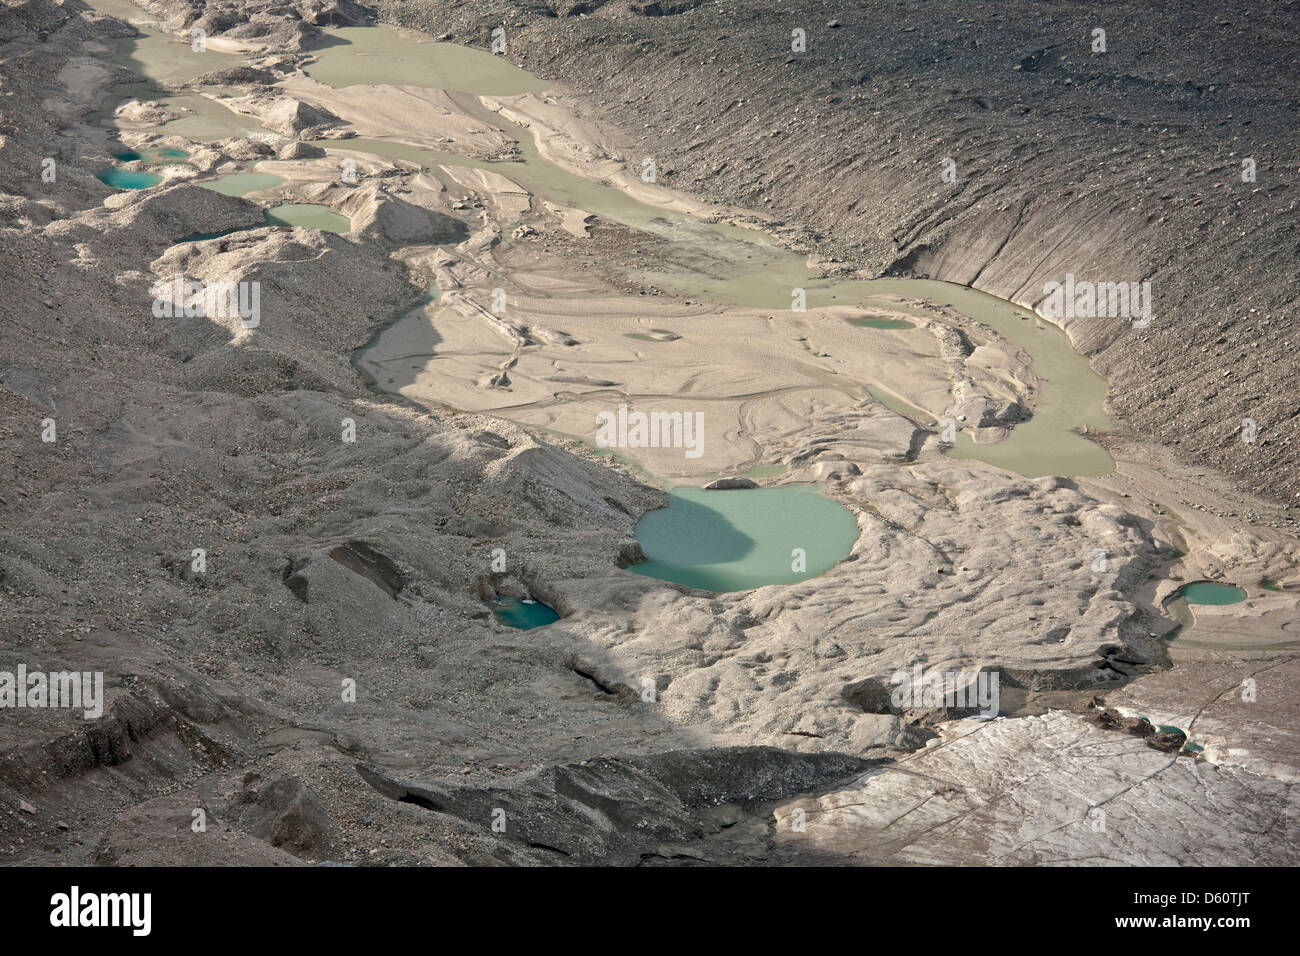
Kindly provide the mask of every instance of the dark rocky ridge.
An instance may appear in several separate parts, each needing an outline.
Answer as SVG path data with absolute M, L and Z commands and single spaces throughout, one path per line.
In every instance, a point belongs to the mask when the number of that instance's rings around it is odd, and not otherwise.
M 1156 321 L 1143 332 L 1108 318 L 1069 331 L 1111 382 L 1111 407 L 1133 430 L 1221 468 L 1254 491 L 1294 504 L 1300 493 L 1300 403 L 1282 386 L 1300 374 L 1300 335 L 1295 326 L 1300 270 L 1297 194 L 1300 20 L 1295 3 L 1119 2 L 1094 11 L 1061 2 L 817 2 L 795 6 L 773 0 L 679 3 L 376 0 L 380 19 L 485 47 L 493 25 L 507 25 L 511 61 L 577 90 L 654 157 L 663 183 L 771 213 L 798 247 L 877 273 L 912 274 L 959 282 L 1031 305 L 1068 272 L 1097 281 L 1152 280 Z M 1243 417 L 1258 422 L 1258 441 L 1244 445 L 1238 434 Z M 939 164 L 948 156 L 957 162 L 958 183 L 943 183 Z M 790 30 L 807 30 L 807 53 L 790 53 Z M 1106 29 L 1107 52 L 1091 53 L 1092 29 Z M 1257 161 L 1257 182 L 1241 182 L 1241 159 Z

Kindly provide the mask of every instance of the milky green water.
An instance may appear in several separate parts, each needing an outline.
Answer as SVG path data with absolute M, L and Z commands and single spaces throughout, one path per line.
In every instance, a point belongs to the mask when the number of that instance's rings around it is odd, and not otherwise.
M 156 148 L 145 148 L 140 155 L 143 160 L 151 165 L 170 165 L 187 163 L 189 154 L 186 150 L 174 147 L 160 147 Z
M 804 259 L 761 232 L 723 223 L 711 223 L 642 203 L 614 188 L 574 175 L 540 158 L 530 132 L 493 113 L 471 95 L 506 95 L 545 89 L 545 82 L 486 52 L 417 39 L 386 27 L 329 29 L 333 44 L 316 52 L 306 72 L 327 85 L 398 83 L 448 89 L 465 110 L 513 135 L 519 142 L 521 162 L 489 163 L 391 141 L 359 139 L 321 142 L 326 148 L 360 150 L 429 167 L 440 164 L 491 169 L 517 181 L 540 196 L 667 239 L 672 270 L 637 273 L 634 278 L 686 296 L 772 310 L 773 315 L 790 314 L 794 289 L 804 289 L 808 306 L 852 305 L 881 294 L 928 298 L 951 306 L 990 326 L 1026 350 L 1042 383 L 1030 420 L 1015 427 L 1007 440 L 991 445 L 975 445 L 962 433 L 950 453 L 953 457 L 977 459 L 1030 476 L 1055 475 L 1086 476 L 1108 474 L 1115 465 L 1106 451 L 1077 432 L 1081 428 L 1103 429 L 1109 425 L 1103 411 L 1105 385 L 1060 330 L 1019 307 L 964 287 L 930 280 L 846 280 L 818 277 L 807 269 Z M 118 55 L 153 80 L 186 80 L 202 72 L 238 65 L 243 59 L 230 54 L 198 53 L 158 32 L 156 22 L 125 0 L 91 0 L 92 7 L 137 21 L 146 34 Z M 260 128 L 252 118 L 240 117 L 205 97 L 173 98 L 194 113 L 162 128 L 203 141 Z M 342 224 L 321 214 L 303 212 L 313 227 L 346 232 Z M 925 425 L 937 425 L 925 413 L 895 401 L 889 406 Z M 871 382 L 860 386 L 882 398 Z
M 710 223 L 641 203 L 619 190 L 578 176 L 541 159 L 530 132 L 485 108 L 478 101 L 461 96 L 456 101 L 471 114 L 512 134 L 519 142 L 521 161 L 490 163 L 386 140 L 319 141 L 317 145 L 355 149 L 410 162 L 427 169 L 440 165 L 493 169 L 553 202 L 574 207 L 669 240 L 670 253 L 679 267 L 671 272 L 642 272 L 635 278 L 688 297 L 701 297 L 741 306 L 771 308 L 775 314 L 790 314 L 794 289 L 804 289 L 807 307 L 856 304 L 871 296 L 900 295 L 930 299 L 952 306 L 988 325 L 1025 349 L 1042 384 L 1031 420 L 1015 427 L 1007 439 L 995 445 L 976 445 L 964 434 L 958 434 L 951 457 L 977 459 L 1032 477 L 1048 475 L 1091 476 L 1110 474 L 1115 464 L 1106 450 L 1078 433 L 1081 428 L 1104 429 L 1109 424 L 1103 408 L 1107 384 L 1073 348 L 1064 332 L 1025 309 L 967 287 L 929 280 L 846 280 L 817 278 L 801 256 L 785 249 L 765 234 L 724 223 Z M 860 383 L 887 406 L 925 425 L 938 425 L 927 414 Z M 322 61 L 345 56 L 346 47 L 334 47 L 322 52 Z
M 497 619 L 508 626 L 519 629 L 531 629 L 552 623 L 560 619 L 559 614 L 549 606 L 537 601 L 522 601 L 511 597 L 488 603 Z
M 165 32 L 158 18 L 130 0 L 85 0 L 88 7 L 132 24 L 142 34 L 132 40 L 110 58 L 160 83 L 183 83 L 202 73 L 234 67 L 245 63 L 245 57 L 235 54 L 219 53 L 209 49 L 201 52 L 193 50 L 191 42 L 181 42 Z
M 96 177 L 106 184 L 115 188 L 136 190 L 148 188 L 161 182 L 162 178 L 159 174 L 145 171 L 134 171 L 115 168 L 107 168 L 96 173 Z
M 314 79 L 334 88 L 356 85 L 408 85 L 495 96 L 516 95 L 545 89 L 549 84 L 515 66 L 502 56 L 387 28 L 345 27 L 326 30 L 335 45 L 313 52 L 319 59 L 303 71 Z
M 1177 595 L 1192 605 L 1225 606 L 1241 602 L 1247 597 L 1246 592 L 1240 587 L 1213 582 L 1202 581 L 1187 584 L 1178 590 Z
M 350 220 L 346 217 L 335 213 L 327 206 L 316 204 L 293 203 L 277 206 L 266 211 L 265 216 L 268 223 L 276 225 L 303 226 L 336 233 L 348 233 L 351 229 Z
M 150 165 L 170 165 L 186 163 L 189 155 L 186 150 L 173 147 L 160 147 L 158 148 L 146 148 L 141 151 L 127 150 L 113 153 L 113 158 L 123 162 L 128 162 L 144 161 Z
M 177 114 L 177 118 L 159 128 L 161 132 L 203 142 L 235 135 L 265 136 L 266 132 L 255 118 L 237 114 L 210 98 L 195 94 L 170 94 L 161 90 L 159 85 L 186 82 L 203 73 L 232 68 L 246 63 L 244 56 L 211 50 L 195 51 L 189 42 L 180 42 L 165 32 L 157 18 L 129 0 L 87 0 L 87 6 L 130 23 L 139 31 L 139 36 L 118 41 L 116 51 L 105 59 L 146 76 L 147 81 L 116 84 L 97 109 L 86 118 L 93 128 L 115 128 L 113 113 L 120 104 L 130 99 L 155 101 Z
M 184 83 L 203 73 L 231 68 L 246 64 L 244 56 L 207 50 L 200 52 L 193 50 L 190 43 L 179 42 L 164 31 L 158 19 L 129 0 L 87 0 L 89 7 L 131 23 L 140 32 L 139 36 L 121 41 L 116 52 L 106 59 L 129 68 L 148 78 L 146 82 L 117 84 L 98 111 L 89 117 L 90 122 L 112 126 L 112 111 L 123 101 L 133 98 L 156 101 L 181 115 L 162 127 L 162 131 L 199 141 L 204 141 L 233 135 L 265 132 L 255 118 L 239 116 L 213 100 L 196 94 L 168 94 L 159 89 L 160 84 Z
M 1078 433 L 1076 429 L 1104 430 L 1110 426 L 1104 408 L 1107 381 L 1093 371 L 1085 357 L 1076 351 L 1063 331 L 1026 309 L 966 287 L 921 280 L 886 280 L 897 293 L 927 297 L 948 304 L 995 329 L 1030 355 L 1034 372 L 1043 383 L 1034 403 L 1032 419 L 1015 426 L 1006 440 L 993 445 L 976 445 L 962 432 L 949 456 L 959 459 L 976 459 L 1031 477 L 1054 475 L 1078 477 L 1107 475 L 1114 470 L 1114 460 L 1104 448 Z
M 820 495 L 811 485 L 792 485 L 778 488 L 720 491 L 681 487 L 670 491 L 668 507 L 645 514 L 636 527 L 636 537 L 650 561 L 627 568 L 635 573 L 706 590 L 726 592 L 805 580 L 824 573 L 849 554 L 860 532 L 853 514 L 845 507 Z M 796 548 L 805 553 L 801 568 Z
M 118 188 L 135 190 L 149 188 L 162 182 L 162 175 L 142 170 L 128 170 L 111 167 L 96 172 L 96 177 L 106 184 Z M 141 151 L 123 150 L 113 153 L 113 157 L 122 162 L 129 163 L 142 161 L 151 166 L 182 164 L 187 162 L 188 152 L 174 147 L 147 148 Z
M 197 183 L 202 187 L 228 196 L 242 196 L 249 193 L 269 188 L 284 182 L 284 177 L 263 173 L 240 173 L 223 176 L 213 181 Z
M 299 226 L 337 233 L 348 233 L 351 228 L 350 220 L 346 217 L 332 212 L 327 206 L 312 204 L 284 204 L 264 211 L 265 225 L 280 226 Z M 261 227 L 249 226 L 211 233 L 194 233 L 178 238 L 177 243 L 205 241 Z

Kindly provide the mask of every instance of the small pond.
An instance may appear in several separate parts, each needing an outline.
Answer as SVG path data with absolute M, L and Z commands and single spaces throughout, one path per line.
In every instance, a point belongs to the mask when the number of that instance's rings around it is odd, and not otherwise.
M 537 601 L 502 597 L 498 601 L 489 602 L 489 606 L 498 620 L 508 626 L 519 629 L 531 629 L 552 623 L 560 619 L 559 615 L 552 607 Z
M 916 328 L 916 324 L 905 320 L 875 317 L 865 317 L 849 320 L 851 324 L 859 327 L 889 330 L 899 330 Z
M 1203 605 L 1220 606 L 1238 603 L 1246 598 L 1246 592 L 1240 587 L 1208 581 L 1200 581 L 1184 585 L 1176 592 L 1175 597 L 1180 597 L 1192 605 Z
M 636 573 L 705 590 L 733 591 L 801 581 L 823 574 L 849 554 L 860 533 L 855 517 L 847 508 L 819 494 L 814 485 L 792 485 L 775 488 L 710 491 L 685 486 L 670 491 L 668 507 L 645 514 L 634 532 L 649 561 L 627 568 Z

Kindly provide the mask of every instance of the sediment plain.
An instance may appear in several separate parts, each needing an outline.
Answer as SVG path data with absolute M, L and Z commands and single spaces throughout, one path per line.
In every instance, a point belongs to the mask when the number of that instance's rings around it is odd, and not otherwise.
M 1249 376 L 1292 375 L 1294 211 L 1247 224 L 1254 253 L 1283 250 L 1247 290 L 1203 274 L 1216 251 L 1183 208 L 1139 232 L 980 184 L 957 201 L 896 147 L 888 162 L 848 139 L 878 198 L 847 206 L 826 197 L 837 179 L 781 135 L 766 136 L 764 191 L 746 190 L 718 156 L 773 124 L 753 111 L 707 115 L 717 96 L 780 104 L 799 84 L 743 94 L 749 67 L 718 83 L 724 57 L 755 58 L 754 31 L 783 20 L 762 4 L 741 5 L 732 38 L 710 41 L 715 5 L 618 3 L 538 8 L 390 2 L 261 4 L 27 0 L 0 8 L 0 178 L 4 215 L 0 628 L 6 662 L 104 672 L 109 702 L 99 722 L 58 710 L 0 710 L 0 861 L 16 864 L 696 864 L 700 863 L 1295 864 L 1296 840 L 1297 465 L 1285 390 L 1233 381 L 1211 405 L 1189 395 L 1216 338 L 1240 336 L 1262 357 Z M 636 522 L 672 487 L 741 473 L 768 487 L 808 481 L 853 513 L 860 535 L 843 562 L 809 580 L 721 594 L 634 575 Z M 1181 256 L 1187 288 L 1150 329 L 1054 327 L 1029 293 L 1062 262 L 1081 275 L 1127 261 L 1156 237 Z M 705 412 L 703 455 L 670 448 L 595 449 L 594 415 L 619 407 Z M 914 668 L 1001 675 L 1001 716 L 890 702 L 890 675 Z M 261 323 L 208 312 L 158 319 L 155 291 L 177 273 L 203 283 L 258 282 Z M 867 20 L 902 44 L 908 5 L 859 4 L 816 16 L 811 74 L 838 68 L 826 51 Z M 185 151 L 148 190 L 113 190 L 96 178 L 120 147 Z M 848 96 L 831 86 L 819 131 L 913 122 L 916 107 Z M 1234 74 L 1223 98 L 1250 97 L 1279 179 L 1295 134 L 1274 123 L 1280 96 Z M 1247 601 L 1205 609 L 1179 634 L 1166 600 L 1194 579 L 1237 582 Z M 544 600 L 562 620 L 528 631 L 503 627 L 483 602 L 497 596 Z M 348 232 L 265 224 L 266 207 L 312 203 L 348 220 Z M 1142 363 L 1208 420 L 1191 424 L 1163 399 L 1134 403 L 1130 381 Z M 675 43 L 714 43 L 707 94 L 696 70 L 657 65 Z M 1008 142 L 1033 127 L 996 92 L 979 113 Z M 1214 430 L 1254 412 L 1268 441 L 1242 451 Z M 972 37 L 1011 56 L 1006 21 L 982 10 Z M 1125 85 L 1125 96 L 1162 119 L 1164 81 Z M 219 175 L 278 177 L 238 197 L 202 187 Z M 1031 26 L 1087 50 L 1077 23 L 1038 17 Z M 1035 97 L 1069 58 L 1033 59 Z M 1252 318 L 1209 336 L 1224 303 Z M 697 130 L 665 146 L 664 114 Z M 941 79 L 914 69 L 922 107 Z M 506 54 L 490 57 L 491 28 L 505 24 Z M 984 298 L 922 279 L 948 279 L 998 295 Z M 807 310 L 791 310 L 793 285 L 807 287 Z M 1212 216 L 1256 216 L 1225 201 Z M 1292 203 L 1275 178 L 1267 202 Z

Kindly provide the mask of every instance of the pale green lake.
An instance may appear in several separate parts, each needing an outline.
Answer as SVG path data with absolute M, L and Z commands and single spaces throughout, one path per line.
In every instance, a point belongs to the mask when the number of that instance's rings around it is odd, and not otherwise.
M 627 569 L 639 574 L 706 590 L 725 592 L 806 580 L 824 573 L 848 555 L 860 533 L 855 518 L 845 506 L 821 496 L 813 486 L 793 485 L 778 488 L 714 491 L 683 487 L 670 491 L 668 507 L 645 514 L 636 527 L 636 536 L 649 561 Z M 804 570 L 794 570 L 796 548 L 806 553 Z
M 115 188 L 135 190 L 149 188 L 161 182 L 162 178 L 159 174 L 146 171 L 135 171 L 122 169 L 113 167 L 96 172 L 96 177 L 106 184 Z
M 87 0 L 88 7 L 132 24 L 141 35 L 117 41 L 117 50 L 105 59 L 148 77 L 145 82 L 115 84 L 97 110 L 86 118 L 93 128 L 115 128 L 113 113 L 117 106 L 132 98 L 157 102 L 177 114 L 176 118 L 160 127 L 161 132 L 201 142 L 237 135 L 267 137 L 266 131 L 254 117 L 237 114 L 211 98 L 191 93 L 170 94 L 158 88 L 161 84 L 184 83 L 203 73 L 227 69 L 246 64 L 246 58 L 237 54 L 222 53 L 209 49 L 195 51 L 190 43 L 181 42 L 166 33 L 157 18 L 130 0 Z
M 298 203 L 290 203 L 268 209 L 265 214 L 267 222 L 272 225 L 301 226 L 337 233 L 347 233 L 352 229 L 349 218 L 333 212 L 326 206 L 318 204 Z
M 849 320 L 850 324 L 860 327 L 887 330 L 903 330 L 915 328 L 915 324 L 905 320 L 869 317 Z
M 505 58 L 485 51 L 433 40 L 384 27 L 343 27 L 325 30 L 335 44 L 312 52 L 318 59 L 303 70 L 313 79 L 334 88 L 358 85 L 406 85 L 471 93 L 477 95 L 506 96 L 544 90 L 549 84 L 513 65 Z
M 1191 606 L 1226 606 L 1244 601 L 1248 594 L 1241 588 L 1236 586 L 1207 581 L 1186 583 L 1166 599 L 1165 604 L 1173 614 L 1179 626 L 1164 636 L 1166 640 L 1173 640 L 1195 625 L 1195 616 Z
M 685 296 L 790 315 L 794 289 L 804 290 L 808 307 L 857 305 L 881 295 L 930 299 L 956 308 L 1025 349 L 1042 384 L 1030 420 L 1015 427 L 1003 443 L 977 446 L 960 434 L 951 457 L 976 459 L 1029 476 L 1108 474 L 1115 466 L 1107 451 L 1078 432 L 1108 427 L 1103 408 L 1106 385 L 1059 329 L 1020 307 L 968 288 L 930 280 L 821 278 L 809 270 L 802 255 L 785 249 L 764 233 L 734 225 L 710 222 L 643 203 L 613 187 L 575 175 L 540 158 L 530 130 L 507 121 L 474 98 L 541 91 L 547 83 L 488 53 L 377 27 L 330 29 L 334 44 L 316 51 L 306 73 L 332 87 L 360 84 L 416 85 L 447 90 L 468 112 L 519 140 L 520 161 L 490 163 L 392 140 L 354 139 L 319 142 L 335 154 L 352 150 L 408 161 L 426 169 L 441 165 L 489 169 L 516 180 L 539 196 L 669 240 L 675 258 L 670 271 L 634 273 L 633 279 Z M 850 553 L 859 531 L 852 512 L 806 485 L 709 493 L 693 487 L 672 490 L 667 508 L 644 515 L 635 532 L 650 561 L 630 569 L 637 573 L 713 591 L 729 591 L 804 580 L 824 573 Z M 127 0 L 90 0 L 91 7 L 135 22 L 145 35 L 122 44 L 114 60 L 147 75 L 151 82 L 117 86 L 95 118 L 111 127 L 111 108 L 125 96 L 149 97 L 183 113 L 162 130 L 202 142 L 237 135 L 269 136 L 254 118 L 238 115 L 212 99 L 191 94 L 160 94 L 153 83 L 183 82 L 201 73 L 242 64 L 243 56 L 195 51 L 164 34 L 156 20 Z M 344 233 L 352 228 L 347 218 L 317 204 L 293 203 L 267 210 L 267 221 Z M 234 196 L 279 184 L 281 177 L 246 172 L 203 185 Z M 864 382 L 850 384 L 924 426 L 939 425 L 925 413 Z M 520 608 L 493 608 L 503 619 L 517 612 L 526 623 L 553 610 L 520 602 Z M 858 324 L 873 328 L 906 330 L 913 323 L 889 319 L 862 319 Z M 795 548 L 806 552 L 804 570 L 793 570 Z

